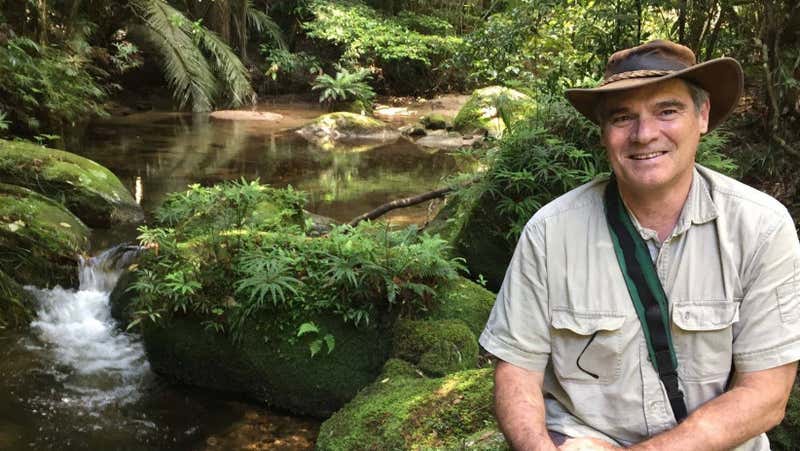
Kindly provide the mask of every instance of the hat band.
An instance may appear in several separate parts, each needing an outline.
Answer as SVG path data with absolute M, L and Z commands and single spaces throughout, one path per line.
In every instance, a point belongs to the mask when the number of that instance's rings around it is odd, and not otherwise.
M 597 87 L 601 87 L 614 82 L 627 79 L 638 78 L 644 78 L 668 75 L 675 72 L 674 70 L 636 70 L 634 71 L 629 71 L 618 73 L 604 79 Z

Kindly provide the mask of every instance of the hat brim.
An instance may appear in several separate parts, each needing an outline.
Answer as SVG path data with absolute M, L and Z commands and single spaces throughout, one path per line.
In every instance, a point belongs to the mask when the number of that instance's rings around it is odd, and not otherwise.
M 736 107 L 743 91 L 743 74 L 741 66 L 735 59 L 724 57 L 707 61 L 676 72 L 657 77 L 635 78 L 621 80 L 596 88 L 570 89 L 566 90 L 565 96 L 578 111 L 594 123 L 600 125 L 596 113 L 597 102 L 605 95 L 637 88 L 675 78 L 688 80 L 708 91 L 709 95 L 711 108 L 709 114 L 708 132 L 712 130 L 724 121 L 733 111 Z

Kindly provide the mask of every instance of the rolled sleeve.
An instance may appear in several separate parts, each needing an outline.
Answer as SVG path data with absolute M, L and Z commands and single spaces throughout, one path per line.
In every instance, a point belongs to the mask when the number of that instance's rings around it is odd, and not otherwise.
M 547 282 L 546 261 L 542 251 L 544 247 L 544 234 L 543 225 L 531 221 L 525 228 L 518 242 L 487 324 L 479 340 L 480 344 L 489 352 L 498 358 L 520 367 L 531 370 L 544 371 L 550 355 L 549 311 L 547 299 Z
M 767 234 L 761 246 L 754 257 L 745 274 L 745 286 L 744 297 L 740 306 L 740 321 L 734 324 L 733 358 L 736 370 L 745 372 L 763 370 L 800 360 L 800 276 L 800 246 L 795 228 L 791 218 L 787 212 L 782 221 L 774 227 L 772 232 Z

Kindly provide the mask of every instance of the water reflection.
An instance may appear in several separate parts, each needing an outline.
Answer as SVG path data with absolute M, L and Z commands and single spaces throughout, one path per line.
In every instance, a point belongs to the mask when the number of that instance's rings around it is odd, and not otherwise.
M 341 147 L 326 151 L 289 131 L 275 131 L 258 122 L 214 120 L 205 115 L 177 115 L 164 117 L 154 114 L 150 122 L 140 117 L 129 122 L 118 119 L 111 123 L 100 122 L 89 127 L 83 140 L 70 149 L 109 167 L 139 197 L 145 210 L 150 211 L 161 202 L 166 193 L 184 190 L 189 183 L 211 184 L 242 177 L 254 179 L 280 187 L 291 185 L 309 193 L 309 210 L 344 221 L 396 198 L 420 193 L 438 187 L 443 177 L 458 170 L 456 160 L 444 152 L 428 152 L 404 139 L 385 145 L 371 143 L 371 148 L 343 151 Z

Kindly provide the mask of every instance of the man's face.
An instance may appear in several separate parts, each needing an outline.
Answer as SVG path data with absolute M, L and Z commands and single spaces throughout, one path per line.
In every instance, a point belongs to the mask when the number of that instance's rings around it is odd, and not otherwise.
M 708 101 L 697 112 L 687 85 L 682 81 L 675 78 L 666 81 L 610 95 L 605 100 L 602 128 L 602 141 L 621 190 L 625 192 L 640 194 L 655 193 L 681 186 L 690 186 L 694 161 L 700 136 L 707 131 L 710 105 Z

